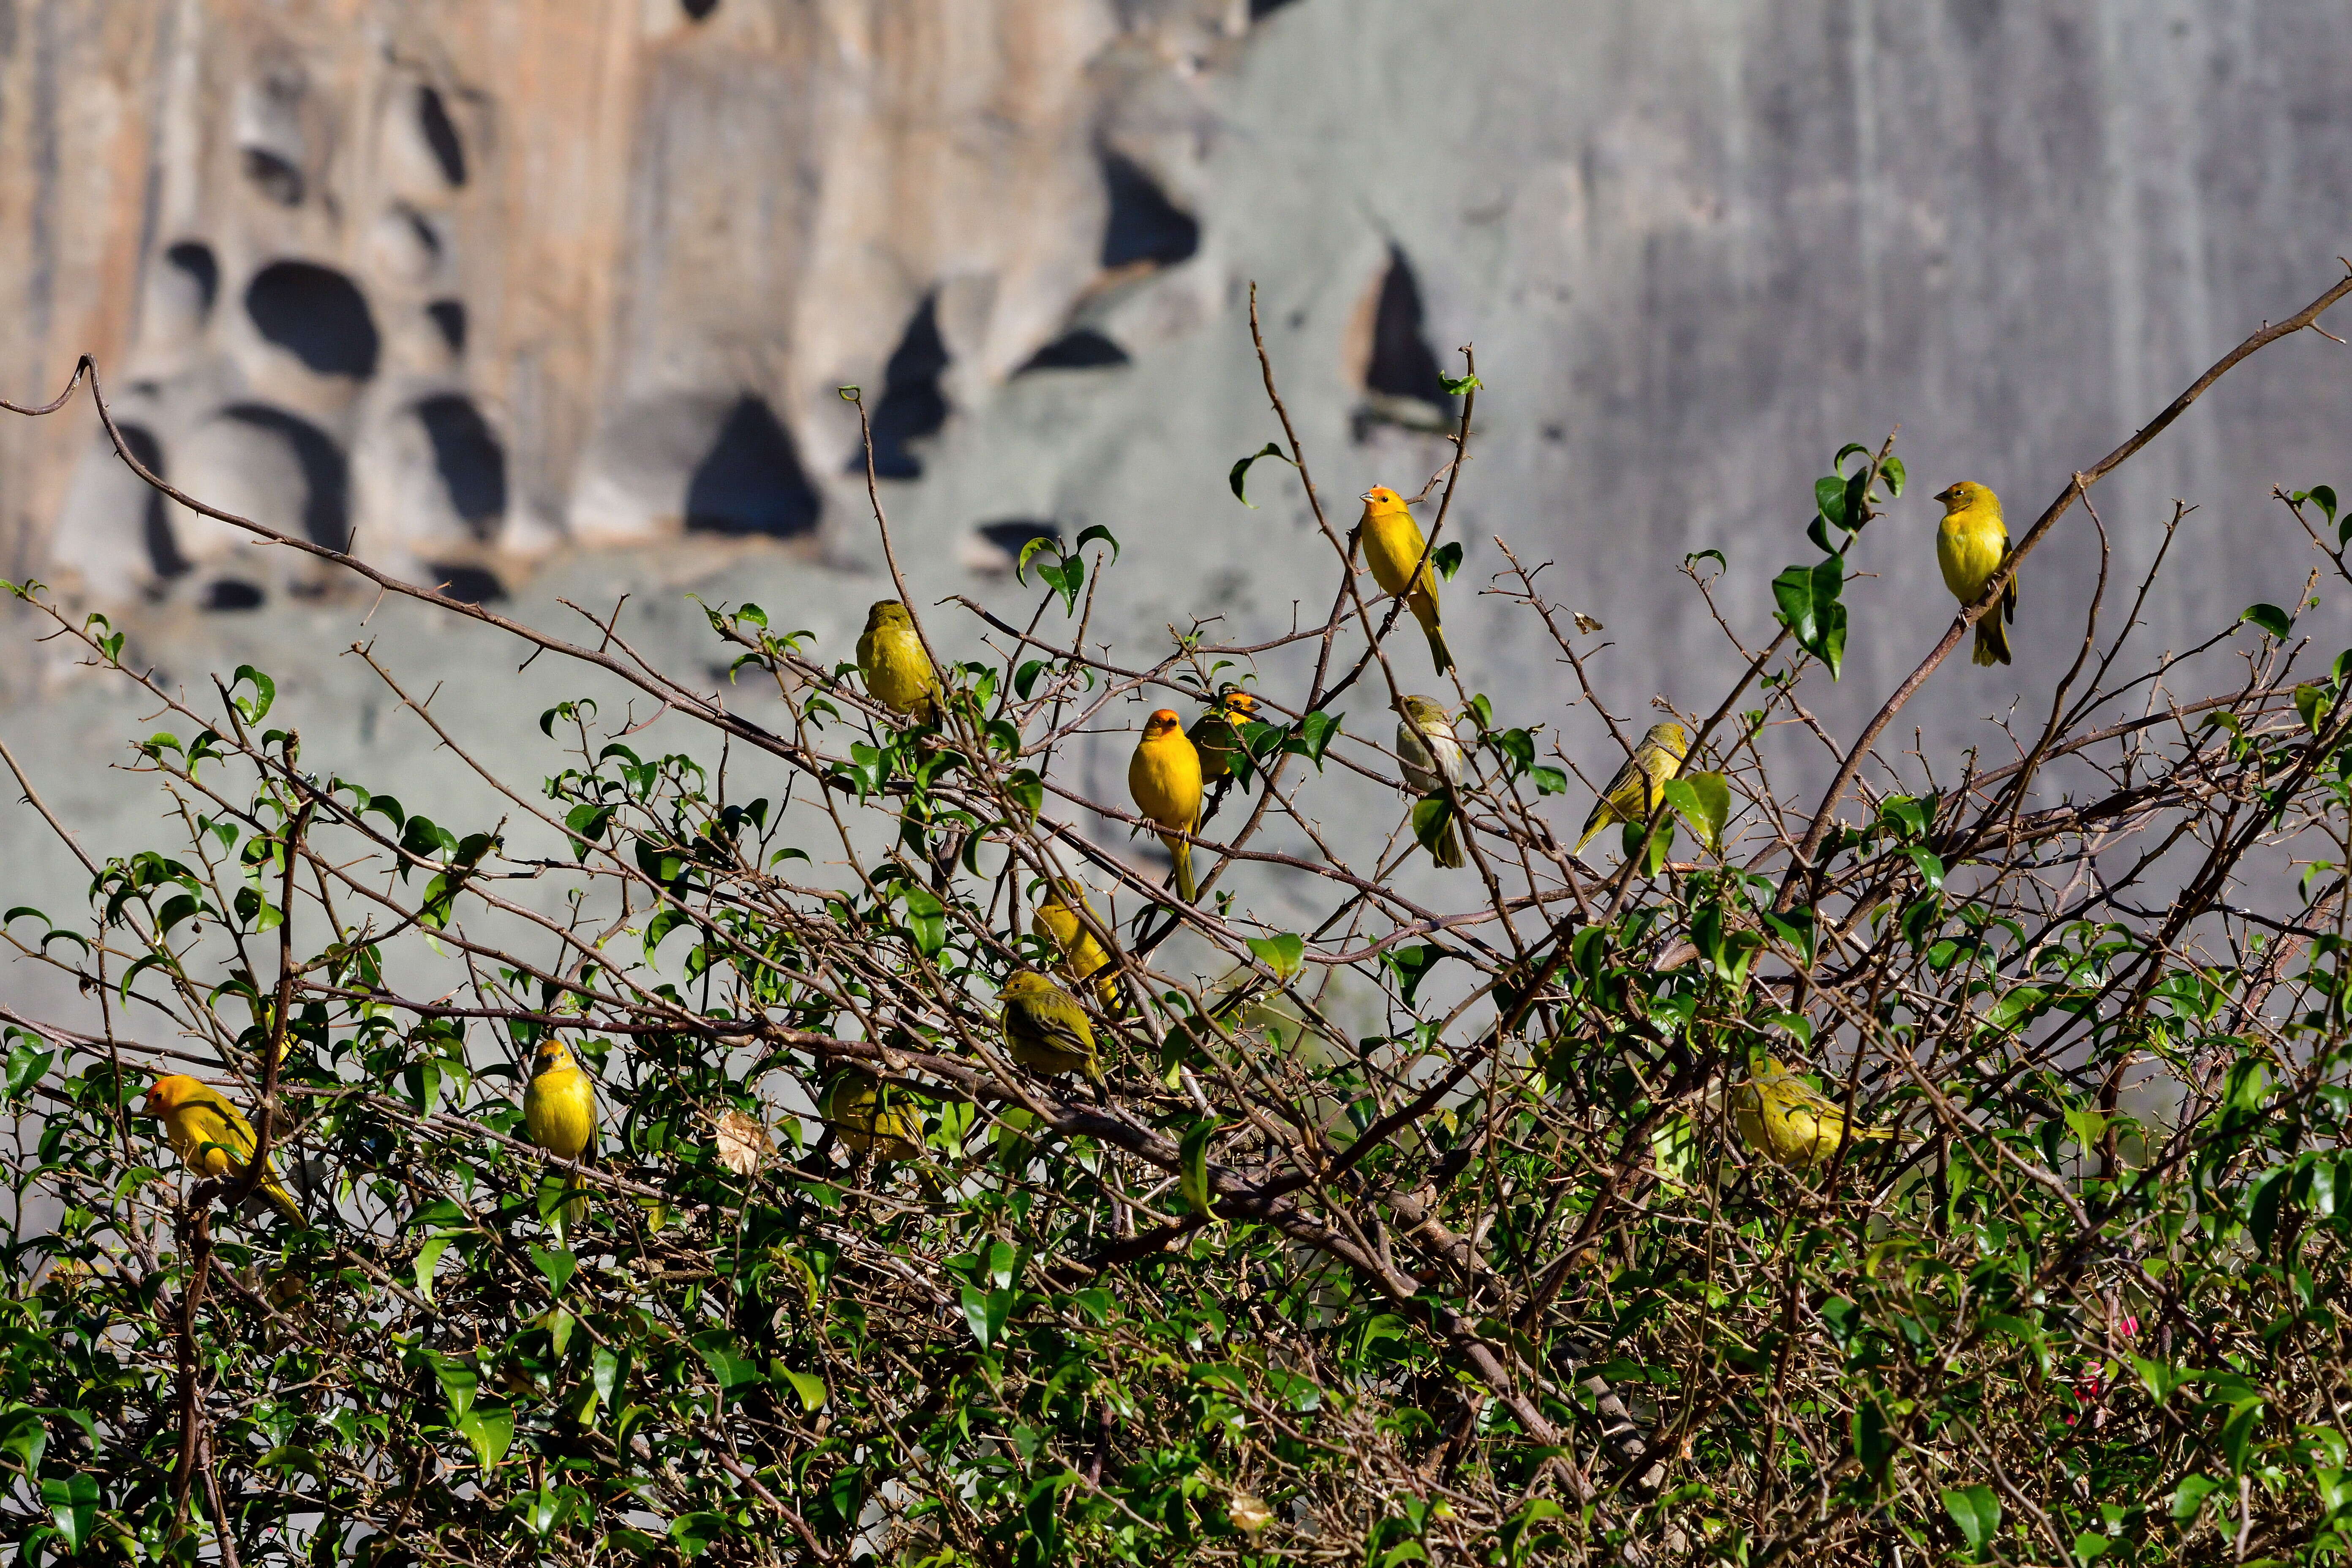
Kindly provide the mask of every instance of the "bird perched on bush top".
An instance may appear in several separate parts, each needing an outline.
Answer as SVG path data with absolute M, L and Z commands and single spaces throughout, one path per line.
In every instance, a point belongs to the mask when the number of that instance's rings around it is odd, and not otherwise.
M 904 604 L 892 598 L 873 603 L 856 647 L 857 662 L 869 693 L 897 713 L 928 721 L 937 719 L 939 679 Z
M 1193 901 L 1198 892 L 1191 858 L 1191 845 L 1173 834 L 1196 832 L 1202 801 L 1202 773 L 1201 758 L 1192 741 L 1183 732 L 1176 711 L 1163 709 L 1151 713 L 1130 763 L 1129 780 L 1131 795 L 1141 816 L 1170 831 L 1160 836 L 1173 860 L 1177 894 L 1186 904 Z
M 1666 721 L 1651 726 L 1635 748 L 1634 754 L 1610 780 L 1584 823 L 1575 851 L 1580 852 L 1602 828 L 1613 823 L 1644 822 L 1664 798 L 1664 784 L 1677 775 L 1688 750 L 1688 736 L 1679 722 Z
M 1117 972 L 1107 951 L 1077 911 L 1083 908 L 1087 915 L 1095 914 L 1090 904 L 1066 881 L 1048 883 L 1033 914 L 1032 930 L 1038 937 L 1052 943 L 1062 955 L 1058 969 L 1075 985 L 1091 981 L 1103 1005 L 1108 1009 L 1118 999 Z
M 1388 594 L 1400 595 L 1427 637 L 1435 668 L 1441 675 L 1453 668 L 1454 662 L 1440 626 L 1437 580 L 1430 562 L 1423 559 L 1427 542 L 1397 491 L 1377 486 L 1360 497 L 1366 502 L 1360 527 L 1367 562 L 1379 586 Z
M 216 1090 L 191 1076 L 174 1074 L 158 1078 L 142 1102 L 142 1113 L 162 1119 L 167 1141 L 187 1167 L 200 1177 L 242 1178 L 257 1142 L 253 1129 L 234 1105 Z M 300 1208 L 274 1175 L 265 1172 L 252 1190 L 295 1225 L 307 1223 Z
M 593 1141 L 597 1117 L 593 1082 L 561 1039 L 551 1036 L 540 1044 L 523 1100 L 525 1129 L 529 1141 L 554 1157 L 567 1161 L 580 1161 Z M 577 1225 L 586 1216 L 587 1200 L 582 1195 L 567 1202 L 563 1215 L 566 1225 Z
M 1894 1136 L 1889 1129 L 1851 1126 L 1842 1108 L 1814 1089 L 1778 1060 L 1766 1056 L 1752 1065 L 1748 1078 L 1730 1087 L 1729 1099 L 1734 1121 L 1747 1144 L 1782 1165 L 1809 1170 L 1827 1163 L 1849 1138 L 1858 1141 L 1881 1141 Z
M 1051 1077 L 1079 1073 L 1098 1083 L 1102 1079 L 1090 1023 L 1077 999 L 1036 971 L 1021 970 L 1009 976 L 1000 993 L 1003 1036 L 1014 1060 Z
M 1241 726 L 1255 720 L 1257 702 L 1253 693 L 1229 685 L 1194 722 L 1188 733 L 1198 752 L 1203 779 L 1213 782 L 1231 776 L 1233 759 L 1244 751 Z
M 1395 740 L 1403 781 L 1418 795 L 1427 796 L 1449 783 L 1458 789 L 1464 778 L 1464 752 L 1445 708 L 1433 698 L 1408 694 L 1399 699 L 1400 721 Z M 1428 847 L 1433 862 L 1441 868 L 1459 868 L 1465 862 L 1456 823 L 1450 813 Z
M 1979 483 L 1961 480 L 1935 496 L 1947 509 L 1937 531 L 1937 559 L 1946 584 L 1964 606 L 1975 603 L 2009 555 L 2011 547 L 2000 500 L 1992 490 Z M 1973 662 L 1979 666 L 2012 663 L 2006 625 L 2014 621 L 2018 588 L 2012 576 L 1998 605 L 1989 607 L 1976 624 Z

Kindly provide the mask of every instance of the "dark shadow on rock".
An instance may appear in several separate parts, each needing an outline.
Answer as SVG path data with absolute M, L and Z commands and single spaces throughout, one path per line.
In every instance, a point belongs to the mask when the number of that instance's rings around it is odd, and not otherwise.
M 975 548 L 966 555 L 966 563 L 976 570 L 992 573 L 1010 572 L 1017 566 L 1024 548 L 1038 539 L 1060 540 L 1063 531 L 1058 524 L 1049 520 L 1028 518 L 1010 518 L 978 525 L 973 530 Z
M 142 519 L 142 542 L 155 576 L 166 582 L 187 574 L 192 564 L 180 553 L 165 511 L 165 497 L 147 486 Z M 147 427 L 134 423 L 117 422 L 124 444 L 135 458 L 159 479 L 167 479 L 163 452 L 158 440 Z
M 218 264 L 211 247 L 199 241 L 187 240 L 173 244 L 163 253 L 166 263 L 188 277 L 197 289 L 199 319 L 208 318 L 217 297 L 219 276 Z
M 1129 355 L 1114 341 L 1092 328 L 1078 328 L 1046 344 L 1015 372 L 1015 375 L 1045 369 L 1095 369 L 1131 363 Z
M 1110 204 L 1101 254 L 1101 265 L 1109 270 L 1138 263 L 1169 267 L 1189 259 L 1198 249 L 1201 230 L 1197 220 L 1176 205 L 1145 169 L 1122 154 L 1105 149 L 1099 156 Z
M 484 604 L 507 598 L 507 592 L 495 574 L 479 566 L 463 563 L 428 563 L 427 569 L 434 585 L 446 596 L 469 604 Z
M 202 606 L 205 611 L 239 612 L 258 609 L 266 600 L 263 590 L 256 584 L 237 579 L 223 578 L 209 583 Z
M 485 538 L 506 512 L 508 502 L 507 462 L 502 446 L 471 399 L 460 394 L 442 394 L 425 398 L 415 408 L 431 443 L 436 467 L 454 510 L 478 538 Z
M 331 268 L 303 261 L 279 261 L 266 268 L 254 278 L 246 293 L 247 310 L 263 337 L 292 353 L 315 373 L 365 379 L 374 373 L 380 351 L 380 339 L 364 296 L 347 276 Z
M 419 128 L 448 185 L 462 188 L 467 182 L 467 167 L 463 143 L 439 91 L 431 85 L 422 85 L 417 89 L 416 106 Z
M 691 531 L 789 538 L 803 534 L 816 527 L 822 500 L 805 477 L 792 439 L 764 400 L 749 393 L 740 399 L 689 479 L 685 507 L 686 528 Z
M 306 182 L 299 167 L 275 151 L 258 146 L 247 146 L 242 151 L 244 172 L 247 177 L 266 197 L 282 206 L 291 207 L 299 205 L 306 193 Z
M 886 365 L 884 395 L 869 415 L 875 472 L 880 479 L 910 479 L 921 477 L 921 459 L 908 448 L 907 443 L 938 432 L 951 411 L 938 381 L 950 361 L 937 324 L 936 296 L 928 296 L 909 320 L 900 342 Z M 847 467 L 850 473 L 861 472 L 865 463 L 861 453 Z
M 1370 353 L 1364 377 L 1368 392 L 1424 403 L 1441 411 L 1451 409 L 1452 399 L 1445 390 L 1433 350 L 1426 340 L 1423 306 L 1415 276 L 1402 249 L 1391 245 L 1389 268 L 1382 280 L 1377 305 Z
M 426 314 L 452 353 L 462 354 L 466 349 L 468 322 L 467 308 L 461 300 L 444 299 L 433 301 L 425 307 Z
M 689 18 L 698 23 L 705 20 L 718 9 L 719 0 L 680 0 L 681 8 Z
M 294 415 L 264 404 L 239 404 L 224 410 L 222 417 L 282 435 L 298 459 L 307 483 L 302 510 L 302 529 L 312 542 L 336 550 L 345 549 L 349 542 L 348 465 L 342 451 L 322 430 Z

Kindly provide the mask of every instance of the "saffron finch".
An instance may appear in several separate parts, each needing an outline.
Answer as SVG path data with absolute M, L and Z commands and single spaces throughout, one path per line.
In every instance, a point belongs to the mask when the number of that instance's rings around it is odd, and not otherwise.
M 1858 1141 L 1885 1140 L 1894 1136 L 1889 1129 L 1851 1126 L 1841 1106 L 1821 1094 L 1779 1061 L 1767 1056 L 1751 1067 L 1748 1078 L 1730 1087 L 1729 1099 L 1734 1121 L 1744 1141 L 1753 1149 L 1784 1166 L 1811 1170 L 1827 1163 L 1849 1138 Z
M 1463 783 L 1465 753 L 1445 708 L 1433 698 L 1407 694 L 1400 699 L 1396 747 L 1404 781 L 1417 795 L 1428 796 L 1450 783 L 1458 789 Z M 1429 848 L 1435 865 L 1453 869 L 1465 864 L 1456 822 L 1450 813 Z
M 167 1141 L 190 1171 L 201 1177 L 242 1178 L 257 1141 L 252 1128 L 236 1107 L 215 1089 L 190 1076 L 174 1074 L 158 1078 L 142 1102 L 142 1113 L 162 1118 Z M 273 1173 L 265 1173 L 252 1190 L 295 1225 L 306 1224 L 302 1211 Z
M 1579 853 L 1602 828 L 1615 823 L 1637 823 L 1646 820 L 1663 800 L 1665 784 L 1678 773 L 1688 750 L 1688 734 L 1678 722 L 1667 721 L 1651 726 L 1635 748 L 1634 755 L 1614 773 L 1585 821 L 1575 850 Z
M 897 1091 L 881 1086 L 868 1075 L 852 1069 L 838 1072 L 825 1088 L 821 1107 L 823 1118 L 835 1128 L 845 1147 L 887 1160 L 913 1161 L 920 1155 L 921 1125 L 914 1109 Z
M 1969 480 L 1953 484 L 1934 497 L 1947 507 L 1937 531 L 1937 560 L 1946 584 L 1964 606 L 1975 603 L 2009 555 L 2011 545 L 1999 497 L 1988 487 Z M 2003 593 L 2000 603 L 1987 609 L 1976 624 L 1973 663 L 1979 666 L 2012 663 L 2006 625 L 2014 621 L 2017 593 L 2013 576 Z
M 552 1156 L 566 1161 L 581 1161 L 591 1147 L 598 1117 L 593 1082 L 561 1039 L 551 1037 L 540 1043 L 534 1060 L 534 1068 L 523 1098 L 525 1129 L 529 1141 Z M 588 1208 L 583 1195 L 568 1201 L 563 1215 L 567 1226 L 581 1223 Z
M 1057 968 L 1075 986 L 1092 981 L 1100 1002 L 1107 1009 L 1114 1004 L 1118 995 L 1117 971 L 1108 952 L 1078 911 L 1094 916 L 1091 905 L 1066 880 L 1049 883 L 1033 913 L 1032 929 L 1036 936 L 1052 943 L 1062 955 Z
M 1187 734 L 1199 754 L 1203 779 L 1212 783 L 1233 775 L 1232 761 L 1244 752 L 1240 727 L 1255 719 L 1256 699 L 1247 691 L 1229 685 L 1195 721 Z
M 1173 859 L 1177 894 L 1185 904 L 1194 901 L 1197 892 L 1189 843 L 1174 834 L 1196 832 L 1202 801 L 1202 770 L 1201 758 L 1192 742 L 1183 732 L 1176 711 L 1163 709 L 1151 713 L 1131 760 L 1129 777 L 1130 794 L 1141 816 L 1168 830 L 1160 836 Z
M 1003 1036 L 1013 1060 L 1055 1078 L 1077 1072 L 1098 1083 L 1102 1079 L 1090 1023 L 1078 1001 L 1037 971 L 1021 970 L 1009 976 L 1000 993 Z
M 938 717 L 939 678 L 904 604 L 893 598 L 873 603 L 856 647 L 857 662 L 870 695 L 899 714 L 929 721 Z
M 1366 505 L 1360 525 L 1366 559 L 1377 584 L 1385 593 L 1400 595 L 1427 637 L 1437 672 L 1444 675 L 1454 663 L 1440 625 L 1437 581 L 1430 562 L 1423 559 L 1427 542 L 1397 491 L 1377 486 L 1361 496 Z

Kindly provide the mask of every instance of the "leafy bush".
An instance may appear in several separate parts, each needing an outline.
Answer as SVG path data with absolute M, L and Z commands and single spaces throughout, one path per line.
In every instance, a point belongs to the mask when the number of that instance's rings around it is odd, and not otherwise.
M 2260 605 L 2183 654 L 2155 654 L 2095 595 L 2074 663 L 1996 758 L 1901 755 L 1878 742 L 1968 630 L 1971 606 L 1852 743 L 1821 731 L 1799 697 L 1857 638 L 1895 635 L 1892 606 L 1849 602 L 1848 553 L 1905 486 L 1893 442 L 1839 453 L 1762 643 L 1724 614 L 1746 674 L 1710 708 L 1682 711 L 1692 759 L 1649 817 L 1598 839 L 1594 871 L 1567 850 L 1593 784 L 1540 713 L 1456 686 L 1465 780 L 1421 799 L 1401 784 L 1383 712 L 1421 680 L 1421 646 L 1357 572 L 1354 541 L 1306 485 L 1334 566 L 1328 616 L 1258 647 L 1119 637 L 1093 615 L 1114 538 L 1031 546 L 1027 624 L 982 616 L 992 657 L 949 669 L 942 710 L 911 724 L 869 700 L 847 657 L 739 604 L 708 613 L 740 680 L 770 683 L 790 723 L 768 729 L 602 638 L 581 645 L 439 600 L 580 669 L 583 694 L 540 717 L 557 772 L 481 820 L 438 824 L 302 748 L 250 668 L 200 702 L 122 663 L 121 634 L 26 584 L 18 596 L 170 717 L 134 749 L 180 837 L 92 870 L 86 915 L 7 911 L 10 942 L 81 981 L 104 1011 L 96 1034 L 8 1014 L 6 1089 L 26 1113 L 0 1309 L 0 1556 L 257 1563 L 732 1562 L 1446 1562 L 2319 1559 L 2352 1533 L 2342 1328 L 2352 1209 L 2346 868 L 2352 860 L 2352 651 L 2321 669 L 2288 611 Z M 1260 703 L 1202 839 L 1202 901 L 1176 904 L 1126 801 L 1087 799 L 1069 737 L 1241 680 Z M 1060 958 L 1031 923 L 1042 886 L 1083 884 L 1114 968 L 1082 986 L 1106 1079 L 1045 1079 L 1008 1060 L 992 998 L 1008 973 Z M 251 1212 L 239 1179 L 194 1180 L 135 1111 L 155 1073 L 184 1070 L 224 1085 L 304 1198 L 309 1226 Z M 1726 1100 L 1768 1050 L 1886 1138 L 1785 1169 L 1738 1139 Z M 551 1035 L 595 1073 L 604 1122 L 586 1163 L 551 1162 L 526 1139 L 521 1079 Z M 1511 554 L 1476 613 L 1528 616 L 1581 684 L 1602 647 Z M 1451 820 L 1469 852 L 1433 908 L 1391 880 Z M 2021 553 L 2091 511 L 2090 486 L 2168 425 L 2211 375 L 2019 535 Z M 2351 529 L 2325 487 L 2280 496 L 2336 574 Z M 1318 816 L 1318 784 L 1344 769 L 1397 791 L 1376 820 Z M 710 742 L 660 753 L 611 715 L 643 695 Z M 1835 780 L 1802 814 L 1772 776 L 1825 745 Z M 1430 552 L 1446 568 L 1459 463 L 1445 473 Z M 1262 919 L 1252 897 L 1276 884 L 1314 923 Z M 305 541 L 286 541 L 402 594 L 435 597 Z M 2350 280 L 2217 366 L 2314 321 Z M 1275 457 L 1307 469 L 1277 397 Z M 1712 605 L 1722 557 L 1685 563 Z

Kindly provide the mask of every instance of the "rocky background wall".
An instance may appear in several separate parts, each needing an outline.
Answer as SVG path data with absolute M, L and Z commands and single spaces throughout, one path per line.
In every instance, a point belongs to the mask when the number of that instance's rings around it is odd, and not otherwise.
M 1725 607 L 1759 637 L 1830 452 L 1900 423 L 1916 489 L 1861 545 L 1848 674 L 1815 697 L 1824 724 L 1849 729 L 1947 623 L 1925 493 L 1962 476 L 1991 482 L 2027 517 L 2254 325 L 2300 306 L 2352 255 L 2352 14 L 2336 0 L 0 0 L 0 396 L 41 401 L 94 353 L 133 447 L 191 492 L 546 625 L 629 600 L 617 624 L 650 658 L 687 669 L 717 658 L 689 597 L 757 601 L 846 658 L 866 603 L 886 590 L 845 383 L 867 389 L 885 500 L 920 596 L 1009 601 L 1012 554 L 1038 531 L 1109 526 L 1126 550 L 1097 616 L 1137 632 L 1206 616 L 1238 638 L 1267 636 L 1328 595 L 1328 550 L 1272 464 L 1245 510 L 1224 488 L 1227 465 L 1273 435 L 1244 325 L 1250 281 L 1329 505 L 1380 481 L 1414 489 L 1439 463 L 1454 346 L 1475 342 L 1485 395 L 1447 621 L 1469 681 L 1593 763 L 1597 725 L 1528 622 L 1475 596 L 1510 541 L 1559 603 L 1603 621 L 1596 668 L 1617 710 L 1714 700 L 1734 657 L 1677 565 L 1692 551 L 1725 552 Z M 151 497 L 95 441 L 87 405 L 48 420 L 0 419 L 0 548 L 5 569 L 116 617 L 138 656 L 186 683 L 246 661 L 271 669 L 312 759 L 460 818 L 487 805 L 348 647 L 363 637 L 484 761 L 528 785 L 559 765 L 530 719 L 589 684 L 476 630 L 389 604 Z M 2257 598 L 2292 604 L 2309 559 L 2267 489 L 2351 481 L 2352 352 L 2307 333 L 2242 371 L 2100 496 L 2122 570 L 2145 560 L 2176 496 L 2200 504 L 2146 636 L 2176 644 Z M 156 797 L 118 769 L 142 709 L 36 645 L 24 617 L 0 622 L 0 731 L 94 853 L 132 848 L 159 833 Z M 2015 672 L 1947 668 L 1918 710 L 1933 744 L 1997 743 L 1977 721 L 2074 654 L 2097 560 L 2091 534 L 2070 524 L 2026 580 Z M 84 877 L 26 810 L 0 812 L 6 902 L 72 908 Z M 1115 793 L 1130 735 L 1096 737 L 1095 784 Z M 1332 784 L 1333 812 L 1400 809 Z M 39 1003 L 40 980 L 20 965 L 0 989 Z

